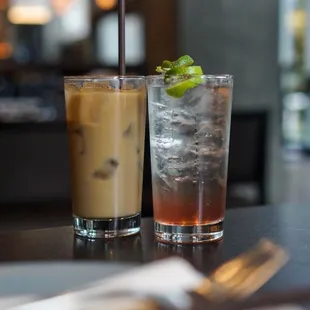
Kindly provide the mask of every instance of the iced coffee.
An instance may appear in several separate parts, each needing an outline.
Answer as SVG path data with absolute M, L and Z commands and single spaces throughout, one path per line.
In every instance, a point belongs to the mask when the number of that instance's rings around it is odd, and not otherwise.
M 111 237 L 129 235 L 139 232 L 140 227 L 140 217 L 142 198 L 142 186 L 145 130 L 146 96 L 144 77 L 104 78 L 91 78 L 65 78 L 65 91 L 67 124 L 71 173 L 72 200 L 75 231 L 79 236 L 96 237 Z

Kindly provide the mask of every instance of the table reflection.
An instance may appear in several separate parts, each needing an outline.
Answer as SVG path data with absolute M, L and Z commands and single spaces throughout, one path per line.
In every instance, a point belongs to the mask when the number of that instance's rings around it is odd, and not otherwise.
M 211 243 L 206 244 L 194 245 L 178 245 L 155 242 L 154 247 L 154 253 L 155 259 L 162 259 L 174 256 L 178 256 L 191 262 L 197 269 L 201 270 L 205 270 L 208 272 L 212 271 L 214 268 L 218 266 L 218 260 L 219 252 L 221 251 L 222 241 Z
M 139 233 L 138 235 L 128 237 L 124 238 L 117 238 L 109 240 L 97 239 L 89 239 L 76 236 L 74 237 L 73 254 L 75 259 L 92 259 L 110 261 L 143 262 L 142 247 L 141 237 Z

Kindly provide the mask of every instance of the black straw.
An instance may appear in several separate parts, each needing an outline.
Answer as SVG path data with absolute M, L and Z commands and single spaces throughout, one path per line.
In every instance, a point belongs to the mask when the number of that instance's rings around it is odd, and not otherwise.
M 119 75 L 124 76 L 126 73 L 125 54 L 125 0 L 118 0 L 118 22 L 119 50 Z

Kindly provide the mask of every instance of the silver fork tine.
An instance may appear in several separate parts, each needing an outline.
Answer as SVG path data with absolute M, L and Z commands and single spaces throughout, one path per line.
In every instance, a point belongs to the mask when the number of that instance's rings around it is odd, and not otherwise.
M 255 292 L 269 280 L 279 269 L 285 265 L 288 260 L 288 255 L 283 249 L 267 239 L 263 239 L 253 248 L 243 254 L 219 267 L 216 271 L 197 288 L 196 292 L 211 300 L 218 300 L 233 299 L 237 300 L 246 298 Z

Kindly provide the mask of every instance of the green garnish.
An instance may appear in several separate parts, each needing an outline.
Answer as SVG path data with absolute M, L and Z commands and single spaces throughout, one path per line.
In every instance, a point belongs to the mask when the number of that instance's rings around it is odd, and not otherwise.
M 177 98 L 181 98 L 187 90 L 195 87 L 203 82 L 203 79 L 197 76 L 204 74 L 200 66 L 193 66 L 194 60 L 190 56 L 186 55 L 181 57 L 175 61 L 164 60 L 161 66 L 156 67 L 156 72 L 164 74 L 164 81 L 168 84 L 172 76 L 180 77 L 181 81 L 175 84 L 168 86 L 166 90 L 167 94 L 173 97 Z
M 167 69 L 171 69 L 173 67 L 173 63 L 172 63 L 169 61 L 165 60 L 164 62 L 163 60 L 162 67 L 162 68 Z
M 202 79 L 198 77 L 195 77 L 182 81 L 178 83 L 167 87 L 166 90 L 167 94 L 171 96 L 176 98 L 180 98 L 183 97 L 184 93 L 188 90 L 197 86 L 202 83 Z
M 166 76 L 173 75 L 202 75 L 203 73 L 202 68 L 199 66 L 191 66 L 187 67 L 179 67 L 173 68 L 166 72 Z
M 190 56 L 186 55 L 182 56 L 177 60 L 173 62 L 173 67 L 174 67 L 191 66 L 194 62 L 194 61 Z

